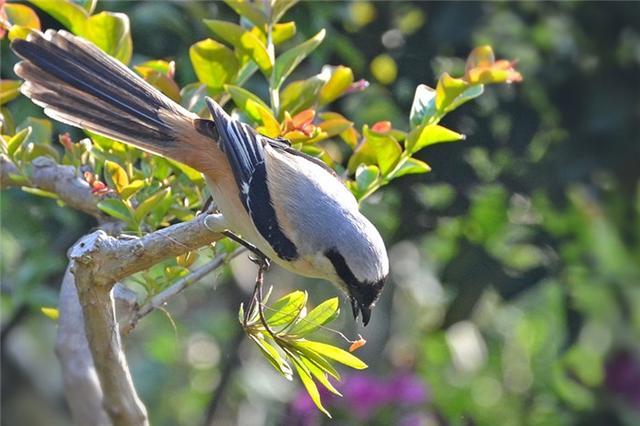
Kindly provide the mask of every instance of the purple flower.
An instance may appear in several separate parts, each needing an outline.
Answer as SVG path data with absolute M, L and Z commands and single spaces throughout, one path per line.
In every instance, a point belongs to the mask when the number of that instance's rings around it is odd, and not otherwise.
M 606 386 L 610 391 L 623 397 L 635 409 L 640 410 L 640 361 L 628 351 L 624 351 L 618 353 L 611 357 L 606 366 Z
M 401 373 L 392 378 L 389 384 L 389 388 L 394 396 L 395 402 L 404 405 L 417 405 L 425 403 L 427 399 L 427 390 L 425 384 L 416 376 L 409 373 Z
M 342 388 L 342 392 L 344 396 L 344 401 L 354 413 L 356 417 L 362 420 L 366 419 L 373 415 L 377 409 L 393 400 L 393 395 L 390 388 L 383 383 L 380 379 L 370 376 L 360 374 L 347 377 Z

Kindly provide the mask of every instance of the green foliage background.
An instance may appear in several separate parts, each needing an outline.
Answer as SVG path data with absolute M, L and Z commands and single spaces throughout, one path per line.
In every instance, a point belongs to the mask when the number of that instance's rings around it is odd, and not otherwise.
M 463 58 L 474 45 L 491 44 L 499 57 L 516 58 L 526 82 L 516 87 L 490 87 L 483 96 L 448 116 L 442 123 L 467 135 L 466 142 L 433 146 L 418 155 L 433 168 L 430 174 L 399 178 L 362 205 L 383 233 L 392 257 L 392 278 L 368 328 L 357 331 L 345 312 L 334 326 L 352 335 L 362 332 L 369 341 L 357 354 L 371 366 L 365 377 L 389 378 L 408 371 L 429 389 L 427 398 L 416 405 L 380 404 L 369 409 L 371 424 L 497 424 L 565 425 L 636 424 L 640 421 L 640 144 L 640 8 L 636 4 L 558 3 L 337 3 L 303 2 L 287 13 L 307 39 L 327 27 L 327 39 L 301 67 L 301 75 L 315 74 L 324 63 L 347 65 L 373 84 L 364 92 L 337 102 L 341 111 L 359 125 L 389 119 L 395 128 L 406 129 L 414 90 L 418 83 L 434 84 L 440 73 L 463 74 Z M 198 424 L 210 406 L 215 406 L 218 424 L 288 424 L 309 420 L 294 411 L 298 385 L 283 381 L 243 338 L 235 316 L 247 281 L 239 264 L 187 291 L 167 307 L 176 326 L 160 311 L 146 318 L 126 341 L 135 382 L 150 412 L 153 425 Z M 52 348 L 56 325 L 39 312 L 38 307 L 55 305 L 56 291 L 65 263 L 64 251 L 93 223 L 85 216 L 57 207 L 54 202 L 17 191 L 2 191 L 2 404 L 8 425 L 25 415 L 23 407 L 36 402 L 40 408 L 28 424 L 67 424 L 61 393 L 61 381 Z M 211 35 L 201 19 L 235 20 L 235 14 L 222 3 L 196 2 L 101 2 L 97 8 L 129 14 L 134 44 L 133 64 L 156 58 L 175 58 L 179 85 L 197 80 L 190 65 L 189 46 Z M 332 287 L 274 272 L 267 277 L 279 294 L 304 285 L 313 300 L 321 301 L 335 294 Z M 328 407 L 341 424 L 360 424 L 355 398 Z M 16 117 L 42 114 L 23 97 L 10 105 Z M 12 61 L 2 40 L 2 76 L 11 76 Z M 40 13 L 44 28 L 59 28 L 59 24 Z M 217 401 L 212 393 L 222 380 L 227 385 Z M 268 98 L 265 87 L 252 82 L 251 90 Z M 312 413 L 312 422 L 328 421 Z

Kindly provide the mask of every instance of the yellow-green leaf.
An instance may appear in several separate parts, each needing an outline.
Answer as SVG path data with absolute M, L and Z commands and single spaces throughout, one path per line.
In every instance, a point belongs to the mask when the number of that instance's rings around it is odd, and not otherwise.
M 293 334 L 303 336 L 314 331 L 320 327 L 336 318 L 339 313 L 339 302 L 337 297 L 334 297 L 323 302 L 308 313 L 305 317 L 300 319 L 290 330 L 290 334 Z
M 30 0 L 30 2 L 53 17 L 74 33 L 80 34 L 84 31 L 85 21 L 89 15 L 87 10 L 71 1 L 67 0 Z
M 59 312 L 57 308 L 51 307 L 41 307 L 40 309 L 42 313 L 50 319 L 56 322 L 59 318 Z
M 293 71 L 324 39 L 326 32 L 323 28 L 320 32 L 308 40 L 298 45 L 283 53 L 276 59 L 274 73 L 274 88 L 278 89 L 285 80 Z
M 135 180 L 130 183 L 120 190 L 118 191 L 121 197 L 125 200 L 129 199 L 132 196 L 144 187 L 144 181 L 142 180 Z
M 411 132 L 406 140 L 406 149 L 411 153 L 415 153 L 428 146 L 436 143 L 449 142 L 463 140 L 466 136 L 439 125 L 434 124 L 430 125 L 423 125 L 418 127 Z
M 270 108 L 256 95 L 238 86 L 230 85 L 225 85 L 225 89 L 231 96 L 236 106 L 248 115 L 252 119 L 257 122 L 262 121 L 260 110 L 256 106 L 256 105 L 270 111 Z
M 0 80 L 0 106 L 16 98 L 20 94 L 19 90 L 22 82 L 18 80 Z
M 328 379 L 327 374 L 310 359 L 301 356 L 300 360 L 306 367 L 313 377 L 319 382 L 328 390 L 334 394 L 342 397 L 342 395 L 331 383 Z
M 8 3 L 3 6 L 8 20 L 10 24 L 19 26 L 30 29 L 39 30 L 41 29 L 40 20 L 36 13 L 29 7 L 25 5 L 12 3 Z
M 364 194 L 378 179 L 380 175 L 380 169 L 374 165 L 369 165 L 361 164 L 356 171 L 355 176 L 358 190 L 360 194 Z
M 266 318 L 269 325 L 274 327 L 288 324 L 295 320 L 299 316 L 307 301 L 307 293 L 302 291 L 295 291 L 284 296 L 275 302 L 273 304 L 269 309 L 272 313 Z
M 331 345 L 314 341 L 303 340 L 296 344 L 316 352 L 323 356 L 334 360 L 355 369 L 363 369 L 368 368 L 366 364 L 358 358 L 346 351 Z
M 104 162 L 105 172 L 105 176 L 108 185 L 116 190 L 118 194 L 122 195 L 122 190 L 129 185 L 129 180 L 126 171 L 117 163 L 108 160 Z
M 124 63 L 128 64 L 132 55 L 132 41 L 130 31 L 130 25 L 128 16 L 122 13 L 105 12 L 105 11 L 92 16 L 86 19 L 84 27 L 80 34 L 97 45 L 100 49 Z
M 274 45 L 278 45 L 288 40 L 295 35 L 296 31 L 296 25 L 294 21 L 289 22 L 276 24 L 273 28 L 272 33 L 272 38 Z
M 409 159 L 402 164 L 402 165 L 394 175 L 395 178 L 405 175 L 410 174 L 417 174 L 426 173 L 431 170 L 430 166 L 426 163 L 420 160 L 413 158 L 409 158 Z
M 224 41 L 235 47 L 243 56 L 247 56 L 256 63 L 262 72 L 266 75 L 270 75 L 273 64 L 265 46 L 262 41 L 251 32 L 236 24 L 226 21 L 205 19 L 204 22 L 211 31 Z
M 224 0 L 226 4 L 230 7 L 239 15 L 246 18 L 252 22 L 257 26 L 261 28 L 262 32 L 266 30 L 267 18 L 260 7 L 257 3 L 250 2 L 246 0 Z
M 12 157 L 17 150 L 22 144 L 27 139 L 31 133 L 32 129 L 30 126 L 21 130 L 9 139 L 7 145 L 7 150 L 10 157 Z
M 319 92 L 324 84 L 323 80 L 315 76 L 314 77 L 304 80 L 293 81 L 284 88 L 280 94 L 281 108 L 282 112 L 286 111 L 293 115 L 310 107 L 317 102 Z
M 164 201 L 166 197 L 170 196 L 171 192 L 171 188 L 167 187 L 162 190 L 157 192 L 143 201 L 143 202 L 139 204 L 134 213 L 134 217 L 137 222 L 141 222 L 148 213 L 152 211 L 154 207 L 158 206 L 160 204 Z
M 206 39 L 192 45 L 189 52 L 191 61 L 199 81 L 214 89 L 221 89 L 225 84 L 234 80 L 238 71 L 239 66 L 237 58 L 229 48 L 211 39 Z
M 8 36 L 9 40 L 12 41 L 18 39 L 26 39 L 33 30 L 27 27 L 19 25 L 13 25 L 9 31 Z
M 329 412 L 323 407 L 318 389 L 310 374 L 304 365 L 299 361 L 293 358 L 294 365 L 299 376 L 307 392 L 318 409 L 330 418 L 332 417 Z
M 437 84 L 436 91 L 435 105 L 438 110 L 446 110 L 449 105 L 470 85 L 462 79 L 451 77 L 448 73 L 444 73 L 439 80 Z
M 129 224 L 133 223 L 133 216 L 130 207 L 121 200 L 114 198 L 106 198 L 102 200 L 97 204 L 99 209 L 108 214 L 108 215 L 121 220 Z
M 329 79 L 320 91 L 319 100 L 320 104 L 323 105 L 327 104 L 335 100 L 344 94 L 354 81 L 353 73 L 350 68 L 343 66 L 332 67 L 331 72 L 330 70 L 331 75 Z

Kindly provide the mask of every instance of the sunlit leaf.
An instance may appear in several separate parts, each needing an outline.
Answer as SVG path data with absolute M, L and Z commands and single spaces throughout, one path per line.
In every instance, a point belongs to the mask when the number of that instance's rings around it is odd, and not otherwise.
M 126 200 L 132 196 L 144 187 L 144 181 L 142 180 L 135 180 L 130 183 L 118 191 L 121 197 L 125 200 Z
M 243 56 L 247 56 L 256 63 L 262 72 L 266 75 L 270 75 L 273 64 L 265 46 L 260 39 L 251 32 L 236 24 L 225 21 L 205 19 L 204 22 L 210 30 L 220 38 L 233 46 L 240 51 Z
M 88 18 L 85 22 L 85 25 L 81 35 L 95 44 L 106 53 L 118 59 L 125 64 L 128 64 L 132 55 L 132 41 L 130 31 L 130 25 L 128 16 L 122 13 L 102 12 Z
M 468 57 L 465 72 L 465 80 L 472 84 L 484 84 L 507 83 L 518 82 L 522 81 L 522 76 L 514 67 L 515 63 L 510 61 L 504 60 L 495 61 L 494 53 L 491 46 L 486 45 L 475 48 Z
M 214 89 L 221 89 L 227 83 L 233 81 L 237 73 L 239 65 L 236 57 L 232 51 L 227 47 L 211 39 L 206 39 L 192 45 L 189 51 L 191 61 L 199 81 Z
M 355 369 L 363 369 L 368 368 L 366 364 L 358 358 L 346 351 L 331 345 L 314 341 L 299 341 L 298 345 L 317 352 L 322 355 Z
M 378 179 L 380 175 L 380 171 L 377 166 L 371 165 L 361 164 L 356 171 L 356 182 L 359 194 L 364 194 Z
M 71 1 L 67 0 L 30 0 L 30 2 L 51 16 L 62 24 L 76 34 L 82 34 L 85 28 L 85 22 L 89 15 L 86 9 Z
M 274 138 L 280 135 L 280 125 L 273 115 L 270 109 L 266 108 L 263 106 L 254 102 L 253 100 L 249 99 L 247 102 L 250 108 L 258 111 L 262 125 L 256 129 L 262 134 L 270 137 Z
M 328 390 L 332 393 L 338 396 L 342 397 L 342 395 L 330 382 L 326 373 L 314 363 L 309 359 L 304 357 L 300 357 L 300 361 L 304 364 L 313 377 L 320 383 Z
M 39 18 L 33 9 L 25 5 L 12 3 L 8 3 L 3 6 L 7 19 L 10 24 L 28 29 L 39 30 L 41 29 Z
M 435 114 L 436 110 L 435 101 L 436 91 L 428 86 L 421 84 L 416 89 L 410 113 L 410 122 L 413 127 L 427 123 L 430 118 Z
M 431 170 L 430 166 L 426 163 L 420 160 L 413 158 L 408 158 L 397 171 L 394 176 L 396 178 L 404 175 L 411 174 L 417 174 L 426 173 Z
M 295 35 L 296 31 L 296 25 L 294 21 L 283 23 L 275 24 L 272 31 L 272 38 L 274 45 L 278 45 L 288 40 Z
M 293 361 L 297 372 L 307 392 L 318 409 L 330 418 L 332 417 L 329 412 L 323 407 L 318 389 L 309 372 L 307 368 L 299 361 L 294 358 Z
M 19 90 L 22 82 L 18 80 L 0 80 L 0 106 L 16 98 L 20 94 Z
M 164 94 L 176 102 L 180 102 L 181 98 L 180 92 L 180 88 L 173 78 L 173 75 L 175 71 L 175 63 L 161 60 L 156 60 L 152 61 L 149 61 L 134 67 L 135 71 L 139 73 L 148 83 L 157 88 Z
M 32 130 L 31 126 L 23 129 L 14 135 L 8 140 L 7 147 L 8 154 L 11 158 L 17 150 L 22 144 L 26 140 L 27 140 Z
M 226 4 L 230 7 L 239 15 L 246 18 L 262 29 L 264 31 L 266 30 L 267 18 L 263 12 L 260 6 L 256 3 L 245 0 L 224 0 Z
M 408 152 L 415 153 L 430 145 L 437 143 L 457 141 L 465 139 L 465 136 L 440 125 L 432 124 L 419 126 L 410 133 L 406 141 L 406 148 Z
M 436 91 L 435 105 L 438 110 L 445 110 L 463 91 L 469 87 L 468 83 L 462 79 L 451 77 L 448 73 L 444 73 L 440 78 L 437 84 Z
M 308 313 L 305 317 L 300 319 L 290 330 L 288 333 L 303 336 L 314 331 L 320 327 L 336 318 L 339 313 L 339 301 L 337 297 L 334 297 L 323 302 Z
M 289 365 L 282 357 L 274 347 L 263 339 L 261 339 L 253 335 L 249 335 L 252 340 L 257 344 L 260 349 L 272 366 L 286 378 L 290 381 L 292 378 L 292 371 Z
M 291 114 L 295 114 L 305 109 L 313 106 L 316 102 L 321 89 L 325 82 L 316 76 L 314 77 L 304 80 L 293 81 L 284 88 L 280 94 L 281 108 L 282 111 L 287 111 Z
M 257 122 L 261 121 L 260 109 L 255 106 L 257 105 L 269 111 L 271 109 L 258 96 L 249 91 L 238 86 L 229 85 L 225 85 L 225 89 L 231 96 L 236 106 L 248 115 L 252 119 Z M 253 102 L 249 102 L 250 99 Z
M 380 134 L 369 129 L 368 126 L 364 126 L 363 131 L 365 138 L 365 144 L 369 145 L 383 176 L 390 172 L 397 163 L 402 151 L 402 149 L 396 140 L 389 135 Z
M 198 183 L 202 183 L 204 180 L 202 173 L 195 169 L 191 167 L 177 161 L 173 160 L 169 158 L 165 158 L 166 161 L 178 169 L 188 177 L 191 182 Z
M 41 188 L 29 187 L 24 186 L 20 188 L 25 192 L 35 195 L 47 198 L 55 199 L 59 198 L 57 194 L 45 190 L 39 189 Z
M 271 17 L 270 21 L 274 23 L 278 22 L 286 12 L 300 0 L 275 0 L 270 10 L 271 12 Z
M 272 304 L 268 310 L 273 313 L 267 316 L 267 321 L 270 326 L 275 327 L 285 325 L 290 323 L 296 319 L 306 304 L 307 298 L 307 293 L 302 291 L 295 291 L 284 296 Z
M 98 208 L 110 216 L 121 220 L 128 223 L 132 223 L 133 219 L 134 219 L 130 209 L 122 200 L 114 198 L 105 198 L 97 204 Z
M 329 79 L 322 88 L 319 95 L 319 101 L 322 106 L 331 102 L 332 102 L 347 92 L 354 80 L 353 73 L 350 68 L 343 66 L 339 66 L 330 68 L 330 77 Z
M 50 319 L 56 322 L 59 318 L 59 312 L 57 308 L 51 307 L 41 307 L 40 309 L 42 313 Z
M 108 185 L 116 190 L 120 194 L 125 187 L 129 184 L 129 180 L 126 171 L 117 163 L 108 160 L 104 162 L 105 172 L 105 177 Z
M 168 197 L 170 196 L 171 192 L 171 188 L 167 187 L 149 197 L 139 204 L 135 210 L 134 215 L 137 222 L 140 222 L 148 214 Z
M 274 87 L 279 88 L 284 81 L 303 60 L 321 43 L 325 36 L 326 32 L 323 28 L 320 32 L 308 40 L 294 47 L 280 55 L 276 60 L 274 72 Z
M 9 40 L 12 41 L 18 39 L 26 39 L 34 30 L 31 29 L 27 27 L 18 25 L 13 25 L 9 31 L 8 36 Z

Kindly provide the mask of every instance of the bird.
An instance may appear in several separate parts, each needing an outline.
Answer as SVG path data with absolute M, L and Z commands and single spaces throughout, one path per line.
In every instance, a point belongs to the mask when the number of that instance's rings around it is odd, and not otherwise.
M 15 73 L 24 80 L 20 92 L 43 108 L 45 114 L 55 120 L 129 144 L 151 153 L 167 157 L 194 168 L 203 174 L 227 229 L 239 235 L 284 269 L 302 276 L 323 279 L 337 285 L 349 298 L 355 320 L 360 314 L 363 325 L 367 325 L 389 273 L 389 260 L 384 242 L 378 230 L 359 210 L 358 202 L 337 174 L 322 161 L 294 149 L 282 138 L 273 139 L 257 133 L 251 126 L 232 117 L 212 98 L 205 98 L 211 118 L 202 118 L 173 101 L 145 81 L 125 65 L 107 54 L 90 42 L 63 30 L 48 30 L 43 33 L 34 31 L 25 39 L 13 39 L 11 49 L 22 59 L 14 67 Z

